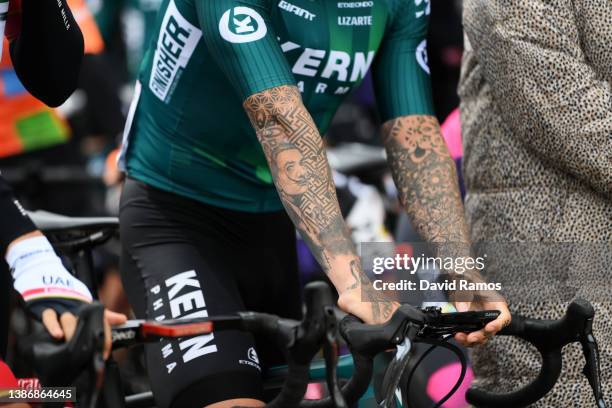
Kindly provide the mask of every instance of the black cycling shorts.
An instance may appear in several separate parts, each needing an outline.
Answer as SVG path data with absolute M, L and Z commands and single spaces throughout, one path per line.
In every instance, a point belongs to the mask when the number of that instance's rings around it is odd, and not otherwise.
M 127 295 L 137 317 L 157 320 L 224 315 L 246 310 L 274 313 L 289 318 L 300 319 L 301 309 L 294 227 L 285 212 L 263 213 L 246 213 L 211 206 L 151 187 L 141 182 L 128 178 L 125 184 L 120 209 L 120 231 L 123 250 L 121 265 L 122 277 Z M 282 353 L 263 339 L 257 339 L 257 345 L 249 332 L 227 331 L 191 338 L 150 344 L 145 347 L 148 372 L 154 396 L 159 407 L 201 408 L 212 403 L 235 398 L 262 398 L 261 370 L 266 366 L 282 362 Z

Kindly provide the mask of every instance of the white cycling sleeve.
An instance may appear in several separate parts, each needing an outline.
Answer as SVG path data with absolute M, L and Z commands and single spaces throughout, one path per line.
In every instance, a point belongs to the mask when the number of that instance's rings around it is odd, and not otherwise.
M 48 240 L 43 236 L 39 236 L 20 241 L 10 246 L 5 258 L 10 268 L 14 281 L 14 286 L 29 307 L 34 302 L 39 306 L 47 306 L 59 312 L 67 309 L 71 312 L 74 306 L 80 306 L 81 302 L 92 302 L 92 296 L 87 286 L 67 271 Z M 54 306 L 61 303 L 61 311 Z

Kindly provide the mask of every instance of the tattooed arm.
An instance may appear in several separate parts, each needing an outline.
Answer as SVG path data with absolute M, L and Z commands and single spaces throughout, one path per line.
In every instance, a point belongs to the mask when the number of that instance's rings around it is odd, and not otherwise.
M 400 200 L 417 231 L 425 241 L 442 244 L 453 243 L 469 245 L 469 239 L 459 190 L 455 164 L 449 153 L 435 117 L 423 115 L 401 116 L 388 121 L 383 126 L 382 135 Z
M 377 301 L 376 293 L 362 270 L 359 258 L 340 210 L 330 169 L 321 137 L 313 120 L 303 104 L 298 89 L 293 86 L 279 86 L 253 95 L 246 99 L 244 106 L 259 139 L 270 167 L 275 185 L 286 210 L 312 252 L 340 294 L 339 304 L 346 311 L 354 314 L 368 322 L 380 322 L 386 320 L 396 308 L 391 302 Z M 362 293 L 367 301 L 362 303 Z
M 424 115 L 399 116 L 384 123 L 382 132 L 384 143 L 401 203 L 406 210 L 414 227 L 424 240 L 433 243 L 439 257 L 470 257 L 470 242 L 459 190 L 455 164 L 450 155 L 435 117 Z M 479 307 L 486 309 L 497 309 L 502 312 L 496 321 L 489 323 L 485 329 L 468 335 L 461 333 L 456 335 L 456 339 L 465 345 L 484 342 L 510 321 L 510 315 L 504 300 L 495 293 L 482 293 Z M 473 281 L 483 281 L 477 270 L 466 272 L 460 277 Z M 454 301 L 457 307 L 461 312 L 475 306 L 465 301 Z

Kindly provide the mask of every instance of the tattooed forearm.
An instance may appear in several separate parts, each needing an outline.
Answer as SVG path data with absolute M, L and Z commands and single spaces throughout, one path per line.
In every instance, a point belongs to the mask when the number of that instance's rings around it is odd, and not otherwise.
M 330 266 L 330 259 L 339 256 L 357 257 L 347 228 L 340 212 L 332 177 L 325 153 L 325 149 L 318 130 L 310 115 L 302 104 L 301 97 L 297 88 L 289 86 L 281 86 L 253 95 L 246 100 L 244 105 L 268 160 L 275 184 L 285 207 L 315 256 L 328 273 Z
M 459 190 L 455 164 L 449 154 L 436 119 L 431 116 L 405 116 L 386 122 L 383 127 L 383 139 L 387 152 L 395 183 L 399 192 L 400 199 L 417 231 L 425 241 L 438 244 L 451 244 L 455 247 L 460 246 L 460 251 L 466 250 L 461 244 L 469 245 L 469 239 Z
M 251 96 L 243 104 L 255 130 L 269 164 L 275 184 L 281 199 L 289 215 L 320 264 L 340 293 L 350 288 L 359 290 L 364 284 L 362 277 L 367 281 L 366 291 L 372 290 L 369 281 L 363 273 L 357 253 L 339 207 L 330 167 L 327 160 L 323 143 L 316 125 L 303 104 L 298 89 L 293 86 L 281 86 L 264 91 Z M 373 302 L 371 313 L 381 315 L 380 308 L 386 308 Z M 348 283 L 353 280 L 358 276 L 357 285 Z

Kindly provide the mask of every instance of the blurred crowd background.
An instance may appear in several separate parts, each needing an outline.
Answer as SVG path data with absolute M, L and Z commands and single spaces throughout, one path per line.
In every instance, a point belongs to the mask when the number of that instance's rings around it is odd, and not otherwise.
M 92 216 L 117 215 L 121 176 L 116 168 L 114 151 L 119 145 L 139 66 L 151 38 L 161 0 L 68 0 L 84 34 L 86 52 L 78 88 L 65 104 L 56 109 L 48 108 L 28 94 L 19 82 L 11 66 L 8 52 L 4 52 L 0 67 L 0 169 L 26 208 L 33 210 L 39 209 L 72 216 Z M 351 216 L 357 242 L 380 239 L 416 240 L 399 209 L 391 179 L 385 164 L 378 132 L 379 125 L 371 81 L 369 75 L 359 89 L 350 96 L 337 114 L 326 138 L 330 151 L 330 161 L 335 170 L 340 199 L 346 217 L 354 209 L 360 213 Z M 454 157 L 459 165 L 461 154 L 460 133 L 456 109 L 458 105 L 457 87 L 462 53 L 461 0 L 431 0 L 432 6 L 428 43 L 429 60 L 436 112 Z M 304 269 L 317 268 L 313 260 L 303 259 Z M 372 205 L 382 206 L 380 212 L 358 210 Z M 369 204 L 356 205 L 360 200 Z
M 41 209 L 71 215 L 105 215 L 117 210 L 107 188 L 117 181 L 117 176 L 107 166 L 107 158 L 120 142 L 127 110 L 140 63 L 151 36 L 160 0 L 69 0 L 86 38 L 86 55 L 82 68 L 78 89 L 66 103 L 57 109 L 47 108 L 26 93 L 11 68 L 9 54 L 4 52 L 0 71 L 0 168 L 26 206 L 31 209 Z M 438 118 L 441 124 L 458 105 L 456 90 L 462 51 L 462 41 L 460 0 L 432 0 L 432 10 L 428 45 L 435 104 Z M 377 146 L 381 144 L 378 137 L 378 123 L 371 81 L 367 78 L 360 89 L 352 95 L 338 113 L 326 139 L 331 146 L 341 143 L 354 142 Z
M 68 0 L 85 36 L 86 53 L 77 91 L 58 109 L 48 108 L 28 94 L 20 84 L 11 66 L 8 52 L 4 52 L 0 67 L 0 170 L 26 208 L 30 210 L 43 210 L 71 216 L 117 216 L 121 177 L 116 168 L 114 151 L 119 145 L 139 66 L 151 38 L 161 0 Z M 379 123 L 371 81 L 368 75 L 360 88 L 349 97 L 339 110 L 326 137 L 342 210 L 352 229 L 355 241 L 419 241 L 399 207 L 389 171 L 386 166 L 379 136 Z M 462 52 L 461 0 L 430 0 L 432 4 L 428 48 L 435 108 L 453 157 L 460 165 L 461 149 L 457 88 Z M 95 261 L 100 287 L 100 298 L 109 308 L 129 313 L 129 307 L 122 293 L 118 269 L 118 250 L 116 242 L 95 253 Z M 321 277 L 321 272 L 305 246 L 300 244 L 300 264 L 304 282 Z M 19 325 L 19 319 L 13 318 L 14 325 Z

